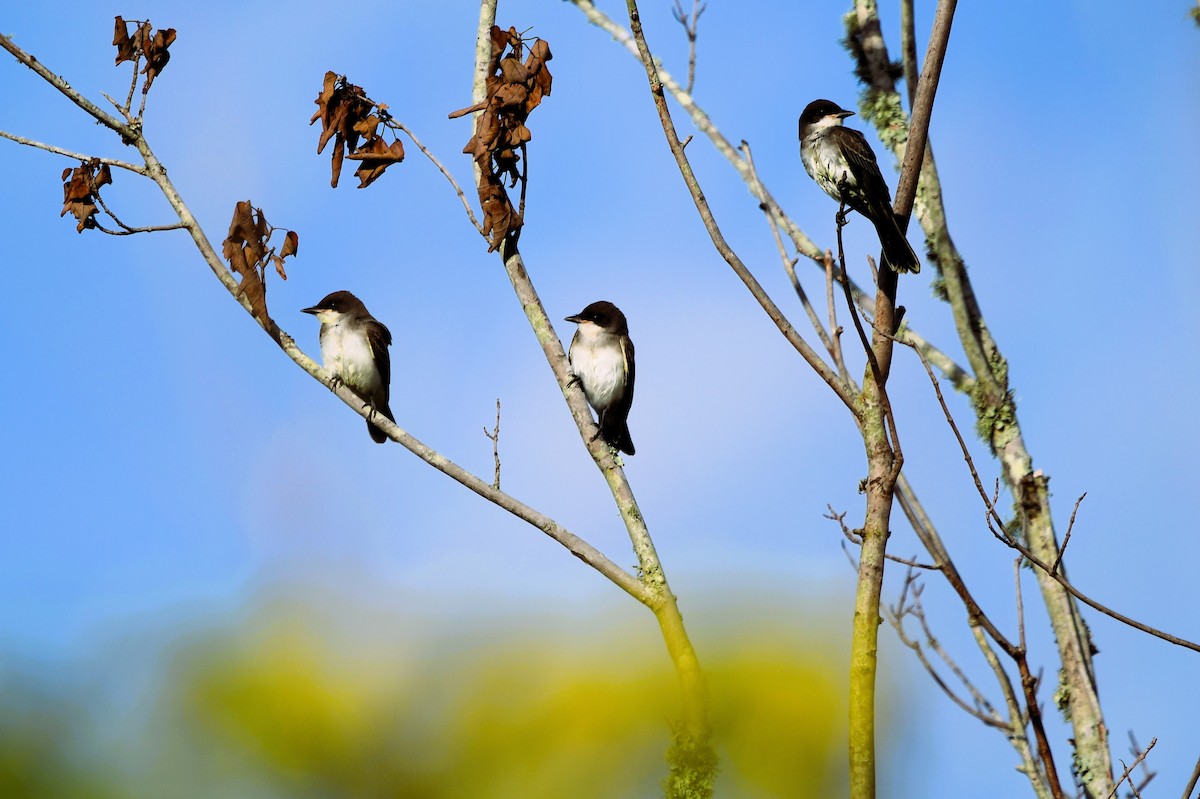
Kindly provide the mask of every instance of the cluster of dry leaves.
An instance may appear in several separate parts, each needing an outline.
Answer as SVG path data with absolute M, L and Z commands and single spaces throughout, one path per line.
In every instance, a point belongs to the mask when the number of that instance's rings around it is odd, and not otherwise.
M 241 275 L 239 291 L 250 303 L 254 317 L 265 325 L 269 319 L 265 297 L 266 266 L 272 262 L 281 278 L 287 280 L 283 262 L 285 258 L 296 254 L 298 246 L 298 234 L 294 231 L 286 231 L 283 246 L 278 253 L 267 245 L 275 230 L 267 222 L 261 209 L 256 209 L 249 200 L 236 203 L 228 235 L 223 244 L 222 252 L 236 274 Z
M 98 209 L 96 202 L 100 186 L 112 183 L 111 171 L 107 164 L 102 164 L 96 159 L 92 159 L 75 168 L 65 168 L 62 173 L 64 196 L 64 202 L 60 217 L 65 216 L 69 211 L 77 220 L 77 232 L 97 227 L 96 216 Z
M 506 176 L 511 179 L 510 188 L 521 178 L 518 167 L 521 157 L 518 153 L 532 137 L 526 123 L 529 115 L 551 91 L 552 76 L 546 65 L 552 56 L 548 42 L 539 38 L 528 50 L 528 56 L 522 61 L 524 48 L 521 35 L 511 26 L 506 32 L 495 26 L 491 29 L 492 53 L 486 85 L 486 98 L 482 103 L 453 113 L 451 117 L 478 111 L 474 134 L 462 151 L 471 155 L 479 168 L 478 192 L 484 217 L 484 232 L 489 238 L 490 250 L 495 250 L 508 237 L 516 238 L 523 223 L 523 215 L 514 208 L 503 183 Z
M 376 104 L 368 98 L 362 88 L 349 83 L 345 77 L 330 71 L 325 74 L 323 89 L 314 102 L 319 106 L 310 120 L 310 125 L 320 119 L 322 126 L 317 153 L 321 153 L 330 139 L 334 140 L 331 186 L 337 187 L 344 158 L 361 161 L 355 174 L 360 180 L 359 188 L 364 188 L 381 176 L 387 167 L 403 160 L 405 153 L 401 141 L 395 138 L 390 145 L 385 143 L 378 130 L 390 120 L 386 104 Z
M 113 43 L 119 50 L 114 64 L 118 65 L 126 61 L 135 61 L 144 56 L 147 62 L 141 71 L 147 76 L 142 92 L 147 91 L 157 75 L 161 72 L 170 59 L 169 47 L 176 39 L 176 31 L 172 28 L 154 31 L 149 21 L 132 21 L 137 24 L 131 37 L 127 22 L 120 16 L 116 16 L 115 21 Z

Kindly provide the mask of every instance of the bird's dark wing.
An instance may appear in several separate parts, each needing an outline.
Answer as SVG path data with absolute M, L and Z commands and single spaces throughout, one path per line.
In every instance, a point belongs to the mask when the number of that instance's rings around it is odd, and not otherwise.
M 622 417 L 627 415 L 631 406 L 633 398 L 635 381 L 635 369 L 634 346 L 629 336 L 622 336 L 620 339 L 623 358 L 626 369 L 626 389 L 621 400 L 617 405 L 617 409 Z
M 376 321 L 367 326 L 367 339 L 378 371 L 382 379 L 385 401 L 390 397 L 390 384 L 391 378 L 390 355 L 388 349 L 392 342 L 392 337 L 387 327 Z
M 601 416 L 601 431 L 606 441 L 617 449 L 631 455 L 635 454 L 635 448 L 629 432 L 627 417 L 633 400 L 635 380 L 634 346 L 628 336 L 620 336 L 619 340 L 626 376 L 624 393 Z
M 857 187 L 857 191 L 851 192 L 856 196 L 846 200 L 855 210 L 873 220 L 880 218 L 880 212 L 885 206 L 889 216 L 891 212 L 891 197 L 889 188 L 881 173 L 875 155 L 862 133 L 853 129 L 838 126 L 829 128 L 826 134 L 831 142 L 837 146 L 845 158 Z

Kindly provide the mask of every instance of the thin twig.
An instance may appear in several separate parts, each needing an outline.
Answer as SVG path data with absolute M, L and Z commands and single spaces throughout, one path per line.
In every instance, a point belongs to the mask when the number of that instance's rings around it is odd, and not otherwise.
M 1030 741 L 1026 730 L 1027 716 L 1022 710 L 1021 703 L 1011 682 L 1009 675 L 988 641 L 988 637 L 981 626 L 972 622 L 970 626 L 978 647 L 991 668 L 1004 695 L 1009 714 L 1011 729 L 1010 741 L 1017 750 L 1023 765 L 1019 770 L 1025 773 L 1039 799 L 1047 799 L 1054 794 L 1046 775 L 1034 756 L 1034 748 Z
M 1062 799 L 1062 792 L 1053 758 L 1053 753 L 1046 735 L 1040 707 L 1036 696 L 1039 680 L 1033 677 L 1028 667 L 1023 600 L 1020 582 L 1020 572 L 1021 558 L 1016 558 L 1013 563 L 1016 605 L 1019 636 L 1019 648 L 1016 660 L 1025 697 L 1025 704 L 1030 725 L 1034 732 L 1039 754 L 1052 796 L 1056 799 Z
M 501 464 L 498 452 L 498 441 L 500 432 L 501 410 L 501 403 L 499 398 L 496 399 L 496 419 L 494 428 L 491 432 L 484 426 L 483 431 L 484 435 L 492 441 L 493 448 L 494 470 L 494 480 L 492 484 L 493 488 L 499 490 L 500 486 Z
M 1182 799 L 1192 799 L 1192 794 L 1198 782 L 1200 782 L 1200 759 L 1199 757 L 1191 775 L 1188 783 L 1183 794 Z
M 1022 651 L 1026 651 L 1026 637 L 1024 611 L 1020 579 L 1020 574 L 1021 558 L 1015 558 L 1013 565 L 1013 570 L 1016 608 L 1018 625 L 1018 636 L 1019 646 Z
M 123 169 L 144 176 L 149 176 L 146 167 L 115 159 L 89 155 L 79 153 L 0 130 L 0 138 L 4 138 L 23 145 L 32 147 L 83 162 L 94 161 Z
M 768 206 L 764 203 L 759 206 L 766 218 L 786 273 L 818 337 L 838 368 L 839 374 L 846 385 L 852 387 L 852 382 L 841 358 L 841 350 L 837 339 L 831 338 L 811 304 L 795 272 L 796 259 L 788 256 L 779 228 L 778 222 Z M 742 140 L 739 149 L 743 152 L 752 174 L 757 182 L 757 174 L 748 142 Z
M 985 711 L 993 716 L 993 726 L 998 726 L 994 723 L 999 717 L 993 706 L 976 686 L 969 679 L 933 634 L 922 606 L 918 602 L 912 610 L 912 614 L 918 621 L 929 645 L 955 676 L 971 694 L 974 701 L 981 711 Z M 1011 729 L 1011 724 L 1001 724 L 997 725 L 1006 729 Z
M 1173 644 L 1200 653 L 1200 644 L 1176 636 L 1133 619 L 1087 596 L 1060 575 L 1052 571 L 1052 567 L 1039 558 L 1026 546 L 1006 533 L 1004 522 L 996 509 L 996 500 L 989 498 L 981 482 L 972 457 L 946 403 L 935 375 L 920 350 L 914 347 L 928 375 L 946 420 L 953 432 L 978 491 L 985 504 L 989 530 L 1001 542 L 1018 552 L 1033 565 L 1047 574 L 1077 599 L 1097 611 L 1126 625 Z M 1000 529 L 993 528 L 993 519 Z
M 676 0 L 672 11 L 674 18 L 683 26 L 689 45 L 688 80 L 686 91 L 690 94 L 694 90 L 696 57 L 696 44 L 698 29 L 698 20 L 707 7 L 707 3 L 702 3 L 698 0 L 693 0 L 693 7 L 690 17 L 685 13 L 679 0 Z
M 1127 779 L 1138 764 L 1142 762 L 1157 743 L 1157 739 L 1155 736 L 1150 742 L 1146 749 L 1141 752 L 1133 762 L 1133 763 L 1126 767 L 1123 773 L 1105 799 L 1112 799 L 1116 794 L 1121 784 Z M 1133 790 L 1134 796 L 1140 798 L 1138 791 L 1131 780 L 1130 785 Z
M 1053 799 L 1063 799 L 1064 794 L 1058 777 L 1052 751 L 1045 730 L 1041 709 L 1036 696 L 1038 681 L 1030 672 L 1025 651 L 1022 647 L 1016 660 L 1030 726 L 1033 730 L 1038 752 Z
M 832 253 L 827 250 L 824 255 L 825 282 L 827 310 L 831 334 L 833 339 L 833 350 L 832 355 L 840 373 L 846 382 L 857 390 L 857 386 L 853 381 L 845 364 L 841 339 L 843 328 L 838 324 L 837 319 L 834 286 L 834 263 Z
M 474 214 L 466 195 L 452 175 L 440 161 L 416 136 L 405 124 L 392 117 L 389 122 L 407 135 L 418 149 L 432 162 L 451 184 L 462 204 L 468 217 L 475 228 L 486 239 L 482 226 Z
M 916 583 L 916 577 L 910 568 L 907 574 L 897 605 L 891 608 L 881 607 L 885 617 L 895 630 L 902 643 L 914 653 L 932 679 L 953 702 L 970 715 L 986 725 L 1011 733 L 1010 725 L 1001 718 L 987 700 L 969 680 L 932 634 L 925 617 L 920 601 L 922 590 L 920 585 Z M 926 656 L 919 641 L 909 638 L 904 628 L 903 618 L 910 615 L 917 618 L 928 645 L 939 657 L 972 695 L 975 706 L 970 705 L 946 683 Z M 911 589 L 912 598 L 911 604 L 906 601 Z
M 130 126 L 134 126 L 137 120 L 131 113 L 127 106 L 124 107 L 113 98 L 105 92 L 100 93 L 125 119 Z
M 1071 514 L 1067 531 L 1057 554 L 1051 570 L 1051 576 L 1057 575 L 1059 567 L 1072 534 L 1077 512 L 1081 503 L 1088 493 L 1084 492 L 1077 500 Z
M 887 370 L 884 364 L 885 359 L 890 361 L 890 354 L 885 356 L 884 351 L 890 352 L 890 335 L 883 339 L 889 346 L 873 347 L 867 338 L 852 297 L 849 284 L 843 245 L 842 229 L 846 223 L 846 205 L 843 199 L 835 218 L 837 233 L 838 261 L 843 277 L 842 283 L 847 304 L 871 369 L 875 389 L 878 393 L 880 405 L 883 411 L 891 441 L 891 463 L 887 480 L 893 487 L 903 465 L 904 459 L 892 407 L 886 386 L 887 380 Z M 895 284 L 895 272 L 889 272 L 892 278 L 892 297 L 885 297 L 886 291 L 881 287 L 877 301 L 877 310 L 881 305 L 894 304 Z
M 852 530 L 845 524 L 844 520 L 846 513 L 836 513 L 831 505 L 827 505 L 828 513 L 824 517 L 838 523 L 844 536 L 849 542 L 861 547 L 862 543 L 862 536 L 856 531 Z M 939 571 L 940 567 L 936 564 L 923 563 L 912 559 L 907 559 L 889 554 L 885 554 L 885 558 L 909 567 L 924 570 Z
M 895 211 L 901 218 L 901 230 L 907 230 L 908 219 L 912 211 L 925 152 L 932 109 L 951 30 L 957 0 L 939 0 L 920 76 L 912 103 L 912 111 L 909 122 L 909 133 L 896 194 Z
M 1145 775 L 1141 781 L 1135 786 L 1132 776 L 1130 778 L 1131 789 L 1137 794 L 1144 790 L 1157 775 L 1157 773 L 1150 770 L 1147 760 L 1143 759 L 1142 765 Z M 1128 733 L 1131 749 L 1131 753 L 1136 757 L 1142 750 L 1137 741 L 1132 728 Z
M 134 133 L 130 126 L 109 115 L 73 88 L 62 78 L 49 69 L 40 61 L 15 44 L 10 37 L 0 34 L 0 47 L 7 51 L 83 110 L 98 121 L 118 133 L 126 143 L 132 140 Z
M 121 230 L 109 230 L 96 222 L 96 229 L 109 235 L 122 236 L 140 233 L 157 232 L 184 229 L 184 225 L 180 222 L 162 225 L 134 227 L 126 224 L 118 218 L 114 212 L 107 206 L 94 183 L 94 179 L 89 178 L 92 195 L 99 206 Z

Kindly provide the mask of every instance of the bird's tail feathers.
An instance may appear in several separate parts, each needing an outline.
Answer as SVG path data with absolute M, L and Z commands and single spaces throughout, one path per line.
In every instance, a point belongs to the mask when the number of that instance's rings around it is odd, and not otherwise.
M 885 215 L 880 215 L 875 225 L 882 249 L 884 259 L 894 272 L 901 273 L 920 273 L 920 263 L 917 256 L 900 227 L 898 222 L 892 212 Z
M 368 420 L 367 424 L 369 433 L 373 441 L 380 444 L 384 443 L 389 440 L 387 434 L 380 428 Z M 385 403 L 380 407 L 375 408 L 376 412 L 381 414 L 394 423 L 395 419 L 389 406 Z
M 629 455 L 635 455 L 635 448 L 630 435 L 626 419 L 619 422 L 606 419 L 601 423 L 601 435 L 606 442 L 618 450 Z

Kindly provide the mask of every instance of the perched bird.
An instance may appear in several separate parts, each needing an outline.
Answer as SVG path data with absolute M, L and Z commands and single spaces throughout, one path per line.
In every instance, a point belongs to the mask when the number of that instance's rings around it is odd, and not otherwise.
M 376 412 L 380 413 L 395 422 L 389 403 L 391 369 L 388 348 L 392 342 L 392 337 L 387 327 L 375 319 L 356 296 L 347 291 L 337 291 L 328 295 L 316 305 L 302 310 L 317 317 L 320 322 L 320 346 L 325 368 L 335 383 L 342 382 Z M 375 443 L 387 442 L 387 434 L 368 420 L 368 430 Z
M 588 402 L 598 415 L 599 433 L 609 445 L 630 455 L 636 454 L 626 422 L 633 398 L 635 374 L 634 347 L 629 337 L 626 317 L 615 305 L 607 301 L 592 302 L 578 314 L 566 317 L 566 321 L 577 323 L 578 327 L 569 348 L 569 358 L 575 378 L 581 384 Z
M 806 172 L 832 198 L 847 205 L 872 222 L 879 238 L 885 260 L 895 272 L 920 272 L 920 264 L 893 211 L 890 192 L 877 164 L 876 157 L 860 131 L 843 127 L 843 120 L 855 112 L 842 109 L 832 101 L 820 99 L 809 103 L 799 118 L 799 133 L 801 156 Z

